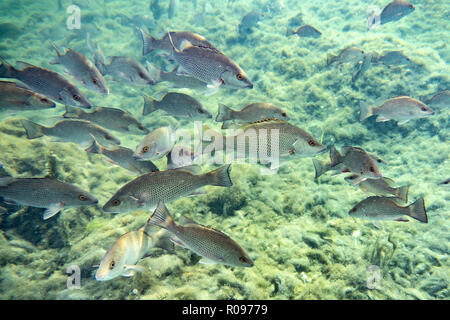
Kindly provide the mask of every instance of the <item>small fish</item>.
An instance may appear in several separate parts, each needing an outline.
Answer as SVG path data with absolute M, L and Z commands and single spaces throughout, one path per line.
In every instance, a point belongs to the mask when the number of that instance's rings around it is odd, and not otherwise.
M 106 82 L 102 75 L 93 63 L 90 61 L 82 54 L 69 48 L 66 48 L 64 54 L 60 53 L 54 43 L 51 43 L 53 47 L 56 52 L 57 56 L 56 60 L 52 61 L 51 64 L 59 64 L 63 65 L 74 78 L 82 83 L 83 85 L 92 90 L 104 94 L 108 94 L 109 90 L 106 84 Z
M 391 120 L 397 121 L 399 125 L 403 124 L 412 119 L 422 118 L 433 115 L 436 113 L 420 101 L 407 96 L 400 96 L 386 100 L 380 107 L 370 106 L 365 102 L 360 102 L 360 120 L 361 122 L 373 115 L 377 115 L 376 122 L 383 122 Z
M 36 110 L 50 108 L 55 108 L 56 105 L 50 99 L 45 96 L 28 89 L 21 87 L 14 82 L 4 81 L 0 81 L 0 111 L 7 110 L 19 111 L 32 110 Z
M 292 31 L 291 32 L 288 28 L 287 35 L 288 36 L 294 34 L 295 34 L 300 37 L 306 37 L 317 38 L 321 37 L 321 32 L 315 28 L 309 25 L 303 25 Z
M 173 244 L 170 240 L 170 233 L 162 229 L 157 232 L 150 232 L 151 228 L 143 227 L 137 230 L 131 231 L 124 234 L 117 239 L 102 259 L 95 275 L 96 281 L 108 281 L 120 276 L 129 277 L 134 276 L 138 272 L 142 272 L 146 270 L 144 267 L 136 265 L 140 260 L 151 254 L 151 249 L 159 247 L 173 253 Z
M 168 10 L 168 15 L 169 19 L 171 19 L 175 17 L 177 13 L 179 5 L 179 0 L 170 0 Z
M 406 203 L 408 202 L 408 193 L 409 187 L 408 185 L 400 187 L 394 187 L 395 184 L 393 180 L 386 177 L 383 177 L 379 179 L 368 179 L 359 183 L 359 187 L 365 192 L 383 196 L 394 196 L 402 200 Z M 344 179 L 352 183 L 359 178 L 359 175 L 353 174 Z
M 110 146 L 115 145 L 120 145 L 120 141 L 101 127 L 88 121 L 71 119 L 69 120 L 65 120 L 58 122 L 53 127 L 47 127 L 40 125 L 28 120 L 21 120 L 23 126 L 26 131 L 28 139 L 35 139 L 45 135 L 53 137 L 52 142 L 71 142 L 86 146 L 91 143 L 93 135 L 102 145 Z
M 146 55 L 151 52 L 155 50 L 160 50 L 165 51 L 170 53 L 172 51 L 172 47 L 169 36 L 169 33 L 165 33 L 161 39 L 156 39 L 142 29 L 139 29 L 142 38 L 143 44 L 143 55 Z M 181 31 L 170 31 L 170 36 L 174 44 L 175 48 L 180 49 L 183 41 L 189 41 L 192 45 L 197 46 L 214 48 L 214 46 L 202 36 L 191 32 Z
M 200 104 L 197 100 L 186 94 L 173 92 L 169 92 L 159 101 L 155 100 L 148 96 L 144 94 L 144 100 L 143 115 L 149 114 L 157 110 L 162 110 L 175 117 L 188 118 L 194 120 L 198 120 L 212 118 L 211 113 Z
M 109 75 L 116 81 L 123 81 L 130 84 L 135 85 L 153 85 L 155 82 L 149 73 L 140 63 L 133 59 L 128 57 L 120 56 L 114 56 L 109 58 L 109 64 L 105 64 L 99 69 L 104 71 L 104 75 Z
M 428 219 L 423 198 L 420 198 L 413 203 L 405 207 L 399 206 L 396 202 L 397 198 L 378 196 L 371 196 L 361 201 L 349 211 L 349 215 L 353 217 L 366 219 L 374 221 L 385 220 L 393 220 L 401 222 L 408 222 L 409 220 L 404 218 L 405 215 L 424 223 L 428 223 Z
M 171 72 L 166 72 L 157 68 L 147 61 L 147 68 L 152 77 L 155 81 L 155 83 L 163 82 L 165 81 L 170 83 L 172 88 L 178 88 L 201 89 L 205 89 L 207 88 L 205 83 L 197 79 L 190 76 L 177 73 L 177 66 Z
M 373 27 L 379 24 L 383 25 L 389 22 L 397 21 L 409 14 L 413 12 L 415 9 L 414 5 L 405 0 L 394 0 L 387 5 L 382 11 L 381 14 L 374 14 L 369 18 L 368 23 L 368 28 L 369 30 Z
M 98 200 L 87 192 L 74 185 L 63 182 L 56 179 L 44 178 L 19 178 L 5 177 L 0 179 L 0 197 L 3 197 L 5 202 L 34 207 L 42 208 L 46 208 L 43 217 L 44 220 L 48 219 L 56 214 L 65 208 L 91 205 L 98 203 Z
M 107 157 L 106 161 L 112 164 L 117 165 L 130 171 L 135 173 L 142 174 L 146 173 L 159 171 L 159 170 L 152 161 L 138 161 L 133 158 L 133 150 L 123 147 L 119 146 L 115 148 L 110 150 L 98 144 L 93 137 L 92 144 L 84 151 L 91 153 L 99 154 L 103 155 Z
M 364 51 L 358 48 L 354 47 L 349 47 L 344 49 L 337 55 L 327 54 L 327 66 L 337 61 L 339 65 L 345 63 L 361 64 L 362 63 L 364 59 L 365 53 Z
M 317 160 L 313 159 L 316 172 L 316 179 L 328 170 L 339 170 L 336 174 L 340 172 L 351 172 L 359 176 L 354 181 L 355 185 L 360 183 L 368 179 L 378 179 L 382 177 L 380 170 L 377 163 L 366 151 L 359 147 L 345 146 L 342 149 L 343 154 L 341 155 L 335 147 L 331 145 L 330 152 L 331 163 L 324 165 Z
M 106 73 L 105 68 L 105 57 L 99 45 L 90 38 L 90 35 L 87 31 L 86 36 L 86 43 L 88 48 L 93 55 L 94 59 L 94 64 L 97 69 L 100 73 L 102 75 Z
M 425 96 L 421 96 L 420 99 L 422 101 L 427 105 L 429 105 L 435 107 L 439 107 L 443 108 L 448 107 L 450 106 L 450 90 L 442 90 L 444 91 L 439 91 Z
M 161 200 L 156 209 L 148 221 L 149 224 L 153 224 L 165 229 L 172 235 L 171 241 L 180 246 L 191 250 L 204 258 L 199 262 L 208 264 L 217 263 L 238 267 L 252 267 L 254 263 L 242 247 L 232 239 L 221 231 L 205 226 L 198 224 L 191 220 L 184 218 L 184 223 L 176 224 L 172 218 L 168 210 Z
M 215 120 L 218 122 L 224 122 L 222 129 L 228 128 L 227 122 L 231 121 L 242 122 L 246 122 L 250 123 L 266 119 L 272 119 L 289 120 L 290 118 L 285 111 L 278 107 L 272 104 L 263 102 L 259 102 L 257 103 L 253 103 L 246 106 L 239 111 L 235 111 L 231 109 L 225 105 L 219 103 L 218 113 Z
M 166 202 L 172 201 L 178 198 L 195 194 L 195 190 L 207 185 L 226 187 L 232 186 L 232 182 L 229 175 L 230 169 L 230 165 L 226 165 L 213 171 L 202 174 L 195 174 L 188 170 L 183 168 L 179 169 L 162 171 L 144 174 L 128 183 L 118 190 L 104 206 L 103 211 L 110 212 L 119 213 L 145 209 L 149 210 L 155 208 L 159 200 Z
M 200 155 L 190 148 L 182 145 L 176 145 L 167 155 L 167 170 L 180 168 L 190 166 L 194 164 Z
M 352 76 L 352 83 L 356 82 L 370 67 L 372 63 L 373 57 L 374 54 L 370 53 L 369 53 L 365 55 L 361 63 L 357 63 L 355 66 L 356 70 L 357 69 L 356 73 Z
M 377 62 L 389 66 L 395 66 L 406 65 L 411 63 L 411 60 L 400 51 L 389 51 L 378 57 Z
M 140 134 L 146 134 L 150 131 L 146 128 L 136 119 L 129 113 L 120 109 L 104 107 L 95 107 L 94 112 L 85 112 L 81 109 L 77 109 L 66 106 L 66 111 L 63 115 L 64 118 L 69 118 L 85 120 L 95 123 L 102 127 L 113 130 L 126 132 Z
M 59 103 L 82 108 L 91 108 L 91 104 L 83 94 L 78 89 L 62 76 L 55 72 L 26 63 L 21 61 L 17 62 L 18 66 L 23 70 L 19 70 L 13 67 L 0 57 L 2 64 L 0 67 L 0 78 L 14 78 L 19 80 L 25 84 L 32 90 L 48 97 Z
M 238 26 L 238 30 L 241 35 L 243 35 L 252 32 L 252 28 L 256 26 L 258 23 L 264 16 L 261 12 L 255 11 L 251 11 L 242 18 L 240 23 Z
M 195 46 L 188 41 L 184 40 L 179 50 L 172 44 L 173 49 L 172 52 L 174 58 L 179 64 L 178 72 L 183 72 L 206 83 L 210 90 L 210 94 L 215 93 L 222 84 L 235 88 L 244 88 L 253 89 L 253 84 L 241 68 L 229 58 L 215 48 Z M 171 38 L 169 33 L 169 40 Z
M 163 157 L 172 150 L 177 138 L 175 131 L 168 127 L 161 127 L 154 130 L 144 137 L 144 138 L 141 142 L 137 147 L 132 157 L 137 160 L 154 160 L 159 159 Z

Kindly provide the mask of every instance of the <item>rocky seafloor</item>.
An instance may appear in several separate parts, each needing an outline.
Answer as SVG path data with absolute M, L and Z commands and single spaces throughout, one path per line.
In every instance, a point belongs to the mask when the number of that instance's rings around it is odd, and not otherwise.
M 149 269 L 131 278 L 120 277 L 106 282 L 94 280 L 95 267 L 118 236 L 144 225 L 151 213 L 145 211 L 117 214 L 104 213 L 101 208 L 117 189 L 135 177 L 126 170 L 106 163 L 101 156 L 86 153 L 75 144 L 51 142 L 47 137 L 28 141 L 19 119 L 26 118 L 49 125 L 65 112 L 63 104 L 45 111 L 0 115 L 0 160 L 8 174 L 19 177 L 45 176 L 51 162 L 54 174 L 60 179 L 88 190 L 99 199 L 99 205 L 65 210 L 47 221 L 42 220 L 42 209 L 3 205 L 9 212 L 0 214 L 0 299 L 449 299 L 450 265 L 448 259 L 450 234 L 448 221 L 450 188 L 437 184 L 450 176 L 448 107 L 436 107 L 434 116 L 399 125 L 394 122 L 359 121 L 359 102 L 364 99 L 372 103 L 399 95 L 420 96 L 449 88 L 448 5 L 445 1 L 413 1 L 416 11 L 401 20 L 367 32 L 366 11 L 369 4 L 358 1 L 277 1 L 248 35 L 239 36 L 237 26 L 245 13 L 265 8 L 266 1 L 232 1 L 214 4 L 198 0 L 197 10 L 191 1 L 180 1 L 177 17 L 169 20 L 165 12 L 156 21 L 147 1 L 72 1 L 81 8 L 82 20 L 81 30 L 67 30 L 65 8 L 73 2 L 36 1 L 5 1 L 0 4 L 0 56 L 12 64 L 20 60 L 61 72 L 63 67 L 48 64 L 55 54 L 48 40 L 80 51 L 90 57 L 84 40 L 87 31 L 107 55 L 126 55 L 161 66 L 165 58 L 154 53 L 142 58 L 142 44 L 136 27 L 145 26 L 155 36 L 169 30 L 188 30 L 201 34 L 242 67 L 255 84 L 252 90 L 221 89 L 211 96 L 185 89 L 176 91 L 191 94 L 216 115 L 218 102 L 235 108 L 256 101 L 271 102 L 288 110 L 292 123 L 310 132 L 328 146 L 355 145 L 377 154 L 388 163 L 382 167 L 383 175 L 392 178 L 399 185 L 410 184 L 409 202 L 424 196 L 429 223 L 382 221 L 379 229 L 370 222 L 350 218 L 347 211 L 368 195 L 338 176 L 324 175 L 315 181 L 311 158 L 294 160 L 282 167 L 276 175 L 261 175 L 258 165 L 232 164 L 231 176 L 234 185 L 229 188 L 207 187 L 205 195 L 179 199 L 167 205 L 175 218 L 185 215 L 200 223 L 223 231 L 241 244 L 255 262 L 254 267 L 242 269 L 219 265 L 203 265 L 196 254 L 178 247 L 173 255 L 159 249 L 139 263 Z M 138 116 L 149 129 L 168 124 L 176 126 L 175 117 L 141 116 L 142 93 L 157 97 L 168 91 L 167 85 L 135 87 L 109 82 L 111 93 L 105 97 L 83 89 L 96 105 L 121 108 Z M 414 63 L 401 67 L 373 66 L 352 84 L 353 66 L 326 66 L 326 55 L 355 45 L 366 51 L 402 50 Z M 322 31 L 319 39 L 301 39 L 295 36 L 285 37 L 290 17 L 301 13 L 303 21 Z M 75 264 L 81 269 L 81 289 L 67 289 L 67 268 Z M 380 267 L 381 281 L 375 290 L 368 288 L 369 266 Z M 123 145 L 134 149 L 142 137 L 117 133 Z M 370 4 L 383 7 L 387 2 L 377 0 Z M 180 126 L 189 129 L 191 125 L 184 120 Z M 316 158 L 325 161 L 329 155 L 323 154 Z M 169 1 L 160 1 L 163 11 Z M 213 167 L 203 166 L 204 173 Z

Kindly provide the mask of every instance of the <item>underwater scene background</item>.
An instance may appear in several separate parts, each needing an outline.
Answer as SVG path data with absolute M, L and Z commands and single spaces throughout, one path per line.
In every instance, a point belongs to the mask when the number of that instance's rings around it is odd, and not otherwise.
M 193 130 L 193 121 L 165 115 L 160 111 L 142 116 L 144 94 L 159 99 L 168 92 L 182 92 L 198 100 L 214 117 L 202 123 L 219 130 L 220 123 L 215 122 L 219 102 L 235 110 L 254 102 L 269 102 L 287 111 L 290 123 L 305 130 L 327 147 L 355 146 L 377 155 L 385 162 L 379 169 L 398 186 L 409 185 L 408 205 L 423 196 L 428 217 L 427 224 L 408 217 L 409 222 L 387 220 L 374 222 L 349 216 L 349 211 L 359 202 L 371 195 L 344 179 L 346 175 L 325 174 L 316 179 L 312 157 L 292 159 L 281 166 L 276 174 L 261 174 L 260 165 L 232 163 L 230 173 L 232 187 L 207 186 L 203 195 L 183 197 L 166 204 L 174 220 L 184 215 L 200 224 L 220 230 L 241 245 L 255 264 L 250 268 L 241 268 L 218 264 L 201 264 L 199 255 L 178 245 L 173 253 L 156 248 L 137 264 L 145 268 L 131 277 L 117 277 L 108 281 L 95 281 L 95 271 L 105 254 L 120 236 L 145 225 L 153 211 L 141 210 L 115 214 L 101 208 L 121 187 L 139 175 L 105 161 L 102 155 L 85 152 L 85 148 L 73 143 L 53 142 L 48 136 L 29 140 L 21 120 L 26 119 L 49 127 L 62 119 L 66 107 L 59 103 L 52 109 L 12 112 L 0 109 L 0 158 L 2 175 L 16 178 L 52 176 L 88 191 L 98 199 L 98 205 L 69 208 L 46 220 L 41 219 L 44 209 L 1 202 L 0 227 L 0 299 L 449 299 L 449 219 L 450 188 L 442 182 L 449 178 L 449 96 L 436 102 L 426 97 L 449 89 L 449 23 L 450 3 L 446 1 L 412 1 L 415 9 L 402 18 L 368 30 L 368 16 L 373 8 L 383 9 L 390 2 L 385 0 L 305 1 L 284 0 L 262 1 L 217 1 L 195 0 L 164 1 L 86 0 L 21 1 L 3 0 L 0 5 L 0 57 L 13 66 L 20 60 L 66 75 L 63 66 L 49 63 L 57 56 L 51 44 L 76 50 L 93 61 L 94 57 L 86 42 L 87 32 L 107 56 L 128 56 L 147 67 L 147 62 L 168 72 L 177 65 L 167 54 L 152 52 L 144 56 L 140 27 L 158 39 L 168 30 L 187 31 L 201 35 L 242 68 L 253 84 L 253 88 L 240 89 L 221 86 L 215 94 L 207 95 L 200 89 L 171 88 L 169 81 L 140 86 L 114 81 L 105 76 L 109 89 L 108 95 L 89 90 L 72 80 L 94 106 L 118 108 L 131 113 L 150 131 L 163 126 Z M 408 96 L 421 101 L 434 110 L 433 116 L 413 119 L 404 124 L 393 121 L 377 122 L 374 116 L 360 122 L 360 103 L 378 106 L 396 96 Z M 365 54 L 401 51 L 408 59 L 408 63 L 373 63 L 358 77 L 361 61 L 328 64 L 326 59 L 350 47 L 360 48 Z M 112 131 L 124 147 L 135 150 L 145 135 Z M 286 32 L 307 24 L 320 31 L 320 36 L 301 36 Z M 70 29 L 68 19 L 74 13 L 65 11 L 73 4 L 80 9 L 80 28 Z M 70 276 L 79 271 L 79 286 L 72 288 Z M 329 162 L 328 151 L 313 157 L 322 162 Z M 165 169 L 165 159 L 153 161 L 161 171 Z M 220 166 L 201 164 L 202 173 Z

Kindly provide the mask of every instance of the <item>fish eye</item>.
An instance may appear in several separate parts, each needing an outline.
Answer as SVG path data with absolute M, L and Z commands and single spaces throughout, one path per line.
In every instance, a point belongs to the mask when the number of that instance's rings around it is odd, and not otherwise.
M 80 195 L 79 198 L 79 200 L 84 201 L 88 198 L 87 197 L 83 195 Z
M 375 172 L 375 170 L 373 166 L 372 166 L 368 169 L 372 172 Z
M 142 150 L 144 153 L 148 152 L 149 148 L 148 146 L 144 146 L 142 149 Z
M 92 78 L 92 82 L 93 84 L 97 84 L 99 82 L 94 78 Z
M 139 77 L 143 79 L 144 77 L 143 73 L 140 72 L 138 73 Z
M 76 101 L 79 101 L 80 99 L 81 98 L 77 95 L 73 95 L 73 99 Z
M 40 101 L 44 103 L 48 103 L 49 101 L 49 100 L 45 98 L 41 98 Z
M 352 213 L 357 212 L 355 211 L 357 210 L 355 206 L 351 211 Z
M 245 263 L 247 263 L 248 262 L 246 258 L 243 256 L 239 258 L 239 261 Z
M 108 135 L 105 135 L 105 139 L 108 140 L 113 140 L 112 136 Z
M 421 110 L 425 112 L 426 110 L 427 112 L 427 108 L 425 107 L 421 107 Z
M 119 201 L 121 200 L 115 199 L 112 203 L 113 206 L 117 206 L 120 205 L 121 202 Z
M 109 268 L 112 270 L 113 269 L 115 265 L 115 261 L 113 260 L 112 260 L 109 265 Z
M 201 109 L 199 109 L 199 113 L 203 113 L 205 112 Z
M 308 143 L 310 146 L 315 146 L 316 144 L 316 142 L 312 140 L 309 140 Z
M 238 73 L 236 76 L 236 77 L 239 81 L 243 80 L 244 77 L 243 76 L 241 73 Z
M 282 116 L 285 117 L 287 117 L 287 114 L 284 112 L 282 112 Z

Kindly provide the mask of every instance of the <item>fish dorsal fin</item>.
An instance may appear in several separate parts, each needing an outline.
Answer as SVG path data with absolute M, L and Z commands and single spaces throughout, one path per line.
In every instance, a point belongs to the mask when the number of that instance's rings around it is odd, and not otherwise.
M 382 177 L 381 179 L 390 187 L 392 188 L 395 187 L 395 183 L 394 180 L 390 179 L 392 178 Z
M 201 173 L 201 167 L 199 165 L 193 164 L 191 165 L 185 166 L 173 169 L 171 170 L 181 170 L 189 172 L 195 175 L 197 175 Z
M 16 63 L 16 67 L 20 69 L 24 69 L 30 67 L 34 67 L 32 68 L 37 67 L 29 63 L 22 61 L 17 61 Z
M 179 224 L 182 226 L 188 225 L 191 224 L 195 224 L 197 225 L 198 223 L 191 219 L 184 216 L 181 216 L 179 220 Z
M 280 119 L 272 118 L 266 118 L 268 119 L 263 119 L 256 121 L 248 123 L 243 124 L 240 128 L 240 129 L 244 129 L 252 125 L 257 125 L 273 123 L 287 123 L 289 122 Z

